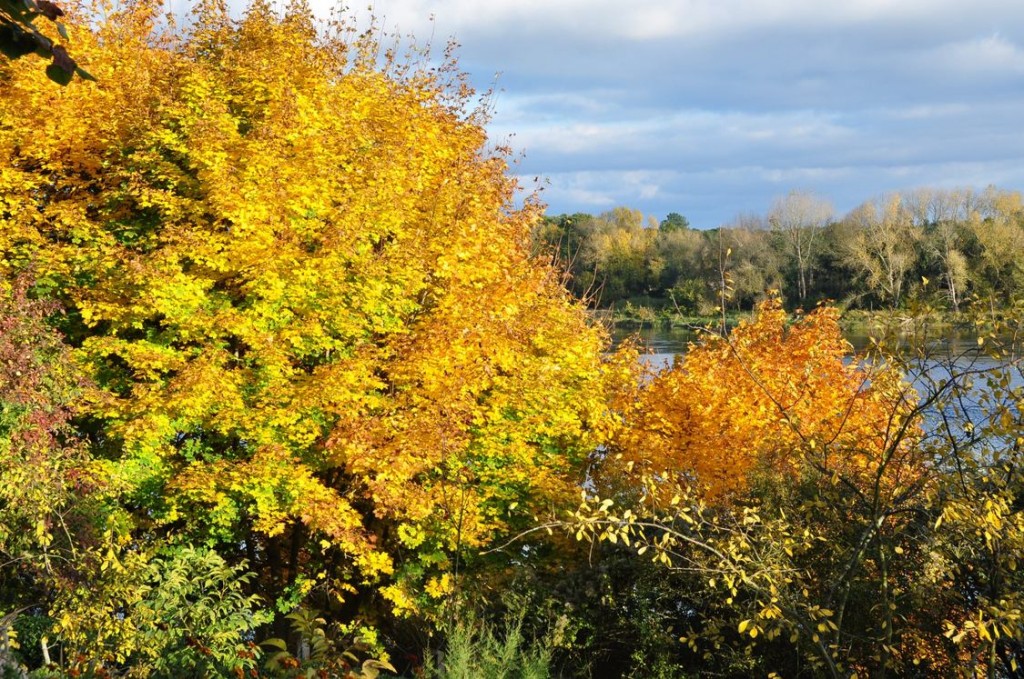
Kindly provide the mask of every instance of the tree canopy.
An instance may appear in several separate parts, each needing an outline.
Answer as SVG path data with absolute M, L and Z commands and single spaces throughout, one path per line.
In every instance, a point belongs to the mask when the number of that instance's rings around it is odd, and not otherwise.
M 188 35 L 161 32 L 154 4 L 130 4 L 75 43 L 78 57 L 101 81 L 58 90 L 26 70 L 3 65 L 5 94 L 0 104 L 0 273 L 8 280 L 29 275 L 32 295 L 59 303 L 65 312 L 59 324 L 84 375 L 73 413 L 83 442 L 93 454 L 81 465 L 105 480 L 103 529 L 119 560 L 141 559 L 171 540 L 207 545 L 256 574 L 250 589 L 285 612 L 299 600 L 373 616 L 432 612 L 452 594 L 460 553 L 574 497 L 604 417 L 603 333 L 589 325 L 549 267 L 529 253 L 535 207 L 515 208 L 503 150 L 487 143 L 483 113 L 452 62 L 403 64 L 340 24 L 319 35 L 304 5 L 294 5 L 281 17 L 257 2 L 236 22 L 215 2 L 202 6 Z M 116 644 L 121 658 L 146 637 L 105 631 L 95 606 L 65 601 L 59 629 L 94 629 L 76 636 L 85 655 Z M 128 591 L 113 591 L 111 604 L 132 598 Z

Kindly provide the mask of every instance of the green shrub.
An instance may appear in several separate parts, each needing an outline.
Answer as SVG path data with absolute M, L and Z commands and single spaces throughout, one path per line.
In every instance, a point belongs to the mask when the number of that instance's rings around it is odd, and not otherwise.
M 551 649 L 545 641 L 528 641 L 523 634 L 523 613 L 507 615 L 501 628 L 482 621 L 474 614 L 464 616 L 446 629 L 447 645 L 436 668 L 431 662 L 427 662 L 426 675 L 432 679 L 547 679 L 552 676 L 551 663 Z

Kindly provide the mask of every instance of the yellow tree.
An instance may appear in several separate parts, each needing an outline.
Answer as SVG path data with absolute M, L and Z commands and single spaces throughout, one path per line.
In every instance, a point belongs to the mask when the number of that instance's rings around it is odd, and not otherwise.
M 0 109 L 0 269 L 5 277 L 32 268 L 36 294 L 58 298 L 70 312 L 64 330 L 96 385 L 80 403 L 81 425 L 102 468 L 143 531 L 184 534 L 247 558 L 265 595 L 294 603 L 315 587 L 323 605 L 336 605 L 356 589 L 364 602 L 382 594 L 401 612 L 451 593 L 460 550 L 471 550 L 499 532 L 563 502 L 577 487 L 604 416 L 604 383 L 618 374 L 602 366 L 603 338 L 561 288 L 557 274 L 529 255 L 529 231 L 537 210 L 511 207 L 516 184 L 506 174 L 505 152 L 487 143 L 483 114 L 453 63 L 405 65 L 340 24 L 326 28 L 322 39 L 302 5 L 291 7 L 281 19 L 259 2 L 236 23 L 217 2 L 202 6 L 187 36 L 155 32 L 158 7 L 142 1 L 101 22 L 94 36 L 78 28 L 77 55 L 100 82 L 58 90 L 9 68 Z
M 917 262 L 916 247 L 922 233 L 913 225 L 912 216 L 900 195 L 894 194 L 884 198 L 866 202 L 852 211 L 844 220 L 856 228 L 854 237 L 844 245 L 846 260 L 866 277 L 867 285 L 894 308 L 898 306 L 902 298 L 907 277 Z
M 1015 290 L 1019 289 L 1020 283 L 1024 278 L 1024 271 L 1019 260 L 1015 255 L 1024 244 L 1024 208 L 1020 192 L 1003 191 L 990 186 L 982 195 L 980 209 L 969 216 L 968 225 L 981 250 L 976 266 L 976 279 L 971 282 L 1007 300 L 1013 300 Z
M 834 209 L 829 201 L 808 192 L 791 191 L 787 196 L 778 198 L 774 201 L 767 218 L 773 230 L 781 233 L 796 264 L 798 289 L 798 299 L 802 302 L 806 299 L 809 285 L 813 280 L 813 271 L 818 254 L 816 244 L 822 231 L 833 218 Z

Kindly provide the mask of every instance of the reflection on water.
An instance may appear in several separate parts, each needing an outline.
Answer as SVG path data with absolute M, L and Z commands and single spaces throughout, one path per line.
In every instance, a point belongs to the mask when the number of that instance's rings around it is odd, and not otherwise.
M 659 368 L 671 365 L 675 356 L 685 354 L 689 344 L 698 340 L 701 331 L 694 329 L 682 328 L 647 327 L 639 329 L 630 329 L 612 328 L 611 333 L 613 348 L 626 341 L 632 339 L 637 342 L 641 353 L 641 360 L 654 368 Z

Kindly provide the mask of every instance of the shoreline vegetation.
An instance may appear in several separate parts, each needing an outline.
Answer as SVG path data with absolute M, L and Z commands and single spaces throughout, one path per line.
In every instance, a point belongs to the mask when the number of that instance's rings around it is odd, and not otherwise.
M 614 330 L 641 330 L 647 328 L 705 330 L 717 330 L 721 328 L 722 318 L 721 314 L 687 314 L 667 306 L 651 306 L 635 305 L 628 302 L 611 308 L 601 309 L 590 309 L 586 312 L 592 321 Z M 924 310 L 880 310 L 872 311 L 855 309 L 842 312 L 839 318 L 839 325 L 845 330 L 863 331 L 873 328 L 897 328 L 925 322 L 934 330 L 944 329 L 964 331 L 976 327 L 976 315 L 932 309 Z M 755 316 L 755 311 L 744 311 L 730 310 L 725 313 L 726 328 L 732 328 L 742 321 L 748 321 Z M 806 314 L 802 311 L 789 313 L 790 319 L 794 320 Z M 1000 309 L 989 310 L 989 315 L 1002 316 Z

